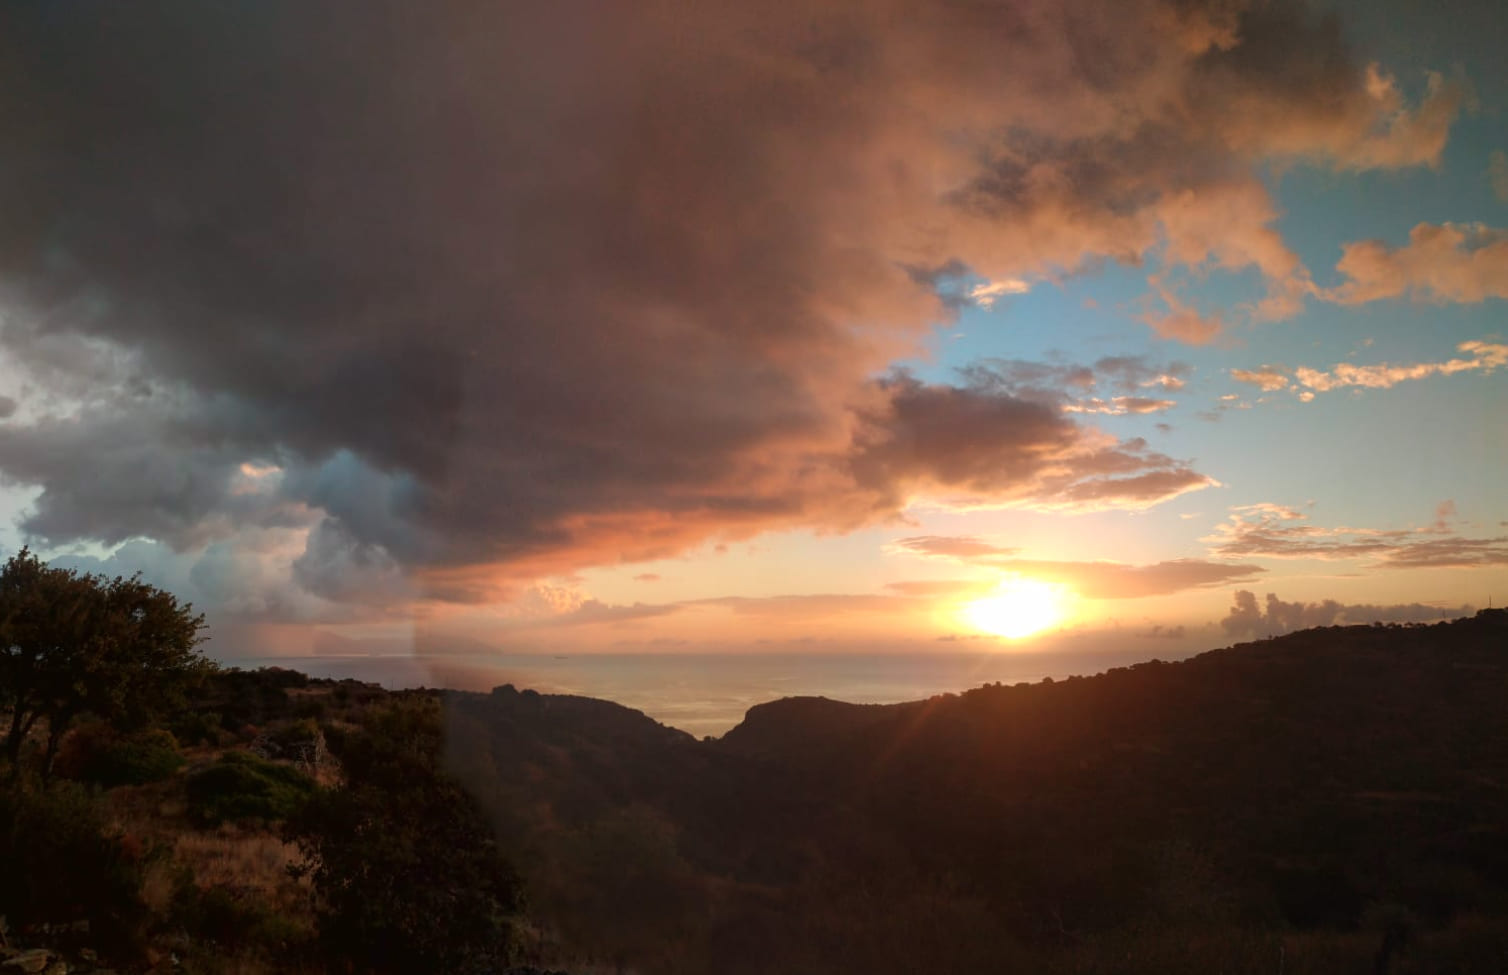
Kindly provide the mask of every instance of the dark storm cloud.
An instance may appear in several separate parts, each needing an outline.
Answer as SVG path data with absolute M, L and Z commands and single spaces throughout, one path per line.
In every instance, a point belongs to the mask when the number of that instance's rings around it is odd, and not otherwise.
M 1416 112 L 1346 52 L 1336 31 L 1290 4 L 1104 3 L 490 4 L 138 3 L 8 4 L 0 14 L 0 288 L 5 304 L 4 349 L 53 397 L 47 414 L 0 437 L 0 469 L 42 490 L 23 528 L 46 541 L 151 537 L 184 548 L 295 520 L 310 529 L 295 579 L 332 599 L 392 598 L 399 576 L 420 568 L 433 595 L 485 599 L 492 579 L 671 554 L 706 539 L 798 525 L 840 528 L 892 515 L 919 492 L 1068 507 L 1149 504 L 1211 482 L 1179 461 L 1109 437 L 1008 391 L 875 380 L 949 310 L 916 268 L 958 267 L 1009 280 L 1165 251 L 1172 262 L 1257 268 L 1277 296 L 1302 295 L 1308 276 L 1269 227 L 1273 213 L 1249 168 L 1259 158 L 1314 158 L 1342 167 L 1428 163 L 1437 158 L 1457 97 L 1443 81 Z

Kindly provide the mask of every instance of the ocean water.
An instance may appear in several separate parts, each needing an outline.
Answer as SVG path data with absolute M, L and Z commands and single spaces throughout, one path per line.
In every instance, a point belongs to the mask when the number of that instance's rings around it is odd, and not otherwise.
M 916 700 L 996 682 L 1010 684 L 1093 674 L 1144 659 L 1124 652 L 1028 653 L 949 652 L 918 654 L 604 654 L 561 657 L 524 655 L 327 656 L 242 659 L 228 662 L 240 667 L 285 666 L 319 677 L 352 678 L 394 688 L 426 686 L 481 691 L 503 684 L 550 694 L 573 694 L 609 700 L 641 711 L 660 722 L 698 736 L 719 736 L 739 723 L 750 706 L 789 696 L 821 696 L 854 703 L 891 703 Z

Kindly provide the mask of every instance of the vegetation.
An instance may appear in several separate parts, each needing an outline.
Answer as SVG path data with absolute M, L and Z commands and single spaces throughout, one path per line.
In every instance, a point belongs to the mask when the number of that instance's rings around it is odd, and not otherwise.
M 13 930 L 24 931 L 35 924 L 66 928 L 86 923 L 97 944 L 109 951 L 131 953 L 146 915 L 140 894 L 144 851 L 121 832 L 109 827 L 101 809 L 81 787 L 63 783 L 44 791 L 10 791 L 0 795 L 0 912 Z
M 216 763 L 189 776 L 186 782 L 186 793 L 190 814 L 202 825 L 217 825 L 228 820 L 282 821 L 300 809 L 314 792 L 314 783 L 308 776 L 291 767 L 262 759 L 246 751 L 228 751 Z
M 186 762 L 173 733 L 159 727 L 122 736 L 103 723 L 95 722 L 79 728 L 66 739 L 56 766 L 63 777 L 109 788 L 122 785 L 142 785 L 172 777 Z
M 471 799 L 439 767 L 443 751 L 442 720 L 436 699 L 412 696 L 374 710 L 357 733 L 346 736 L 337 749 L 347 778 L 344 788 L 324 790 L 288 824 L 288 832 L 308 857 L 301 870 L 313 879 L 317 893 L 317 923 L 322 946 L 330 957 L 346 960 L 362 971 L 492 973 L 509 960 L 513 949 L 512 922 L 521 907 L 521 887 L 516 874 L 500 853 L 487 821 Z
M 197 651 L 204 617 L 194 615 L 171 594 L 142 582 L 139 577 L 107 579 L 48 566 L 24 548 L 0 569 L 0 709 L 10 714 L 2 752 L 13 770 L 20 769 L 21 749 L 40 722 L 45 731 L 40 774 L 49 778 L 59 746 L 76 719 L 88 715 L 124 730 L 142 729 L 165 710 L 184 704 L 188 689 L 205 674 L 208 664 Z

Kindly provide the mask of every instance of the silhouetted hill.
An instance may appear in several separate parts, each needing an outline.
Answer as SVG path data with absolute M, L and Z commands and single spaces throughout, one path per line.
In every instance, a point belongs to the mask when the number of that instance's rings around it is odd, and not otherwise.
M 1148 662 L 1094 676 L 1016 686 L 993 685 L 918 702 L 878 706 L 796 697 L 757 706 L 721 740 L 697 741 L 615 706 L 527 694 L 455 695 L 458 758 L 520 844 L 542 850 L 534 870 L 545 875 L 563 869 L 527 821 L 589 832 L 632 810 L 638 829 L 657 834 L 666 890 L 688 884 L 720 905 L 721 919 L 679 914 L 671 895 L 644 924 L 693 930 L 724 971 L 759 971 L 806 956 L 787 942 L 775 947 L 746 932 L 792 924 L 791 905 L 817 903 L 832 887 L 886 892 L 882 916 L 946 900 L 938 931 L 1020 946 L 1071 946 L 1189 924 L 1234 931 L 1333 931 L 1369 943 L 1378 916 L 1405 916 L 1420 929 L 1445 930 L 1467 918 L 1504 917 L 1508 903 L 1508 613 L 1488 610 L 1472 618 L 1430 626 L 1331 627 L 1217 650 L 1179 663 Z M 825 902 L 837 928 L 856 923 L 838 900 Z M 907 970 L 894 954 L 873 961 L 874 971 Z
M 851 738 L 885 726 L 901 714 L 917 710 L 923 706 L 920 702 L 897 704 L 853 704 L 820 697 L 790 697 L 754 706 L 746 714 L 744 721 L 723 736 L 719 743 L 728 751 L 749 755 L 767 757 L 810 755 L 813 750 L 828 751 L 847 743 Z

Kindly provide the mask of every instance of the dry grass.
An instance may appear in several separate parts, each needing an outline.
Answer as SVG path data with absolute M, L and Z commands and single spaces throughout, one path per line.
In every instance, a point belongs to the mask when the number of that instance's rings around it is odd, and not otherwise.
M 300 914 L 307 903 L 308 883 L 289 876 L 288 868 L 301 859 L 296 847 L 269 833 L 243 830 L 228 825 L 214 832 L 184 831 L 169 840 L 171 855 L 149 865 L 143 878 L 142 897 L 148 907 L 159 913 L 167 912 L 178 878 L 187 870 L 197 885 L 205 889 L 221 886 L 245 892 L 255 892 L 259 899 L 277 908 Z
M 300 859 L 296 847 L 269 833 L 245 831 L 229 824 L 212 833 L 186 832 L 178 836 L 173 849 L 173 859 L 181 865 L 191 868 L 198 884 L 203 887 L 224 885 L 242 889 L 253 889 L 270 893 L 283 888 L 290 880 L 286 869 Z

